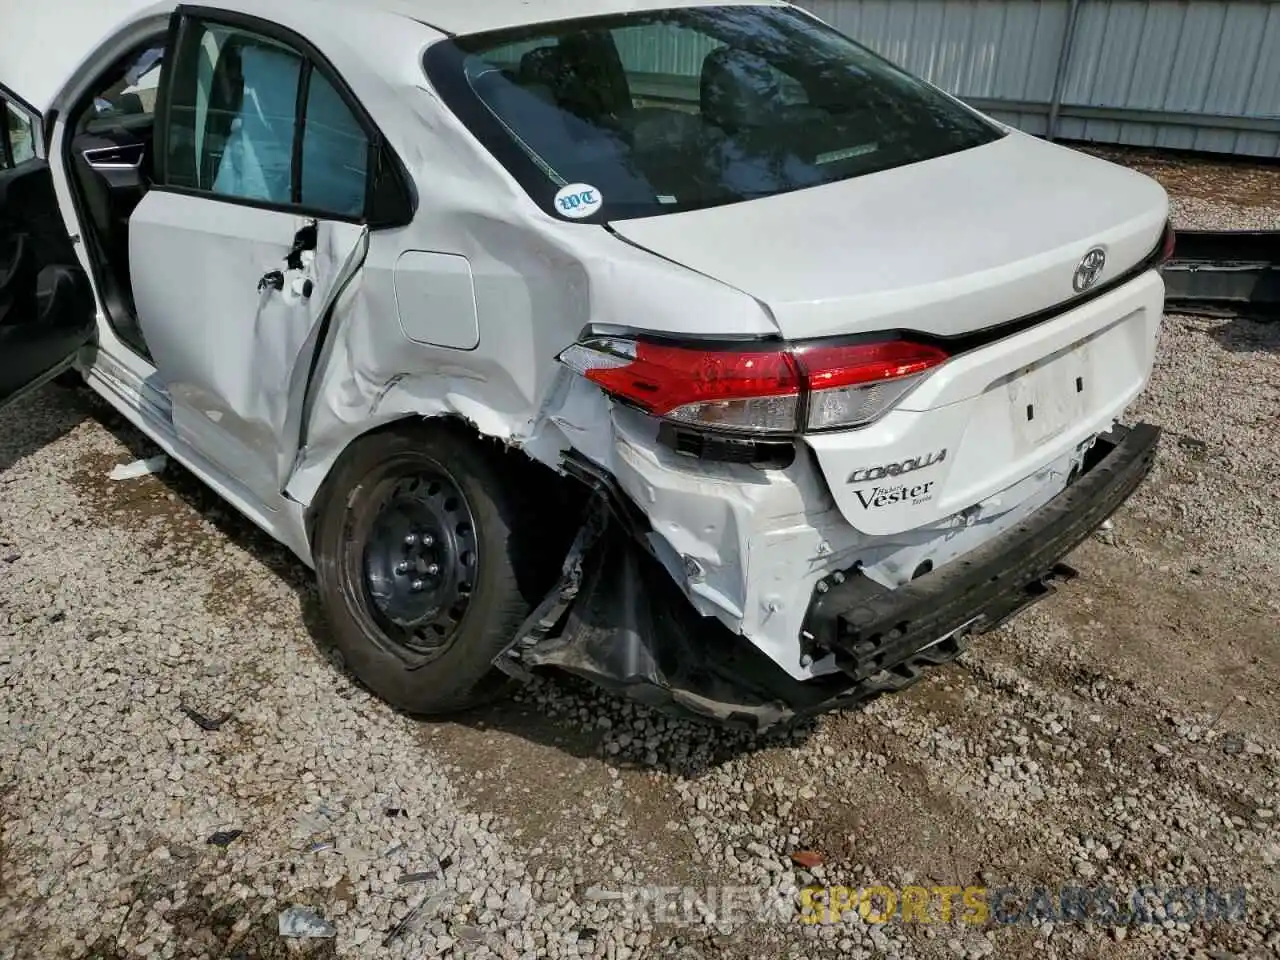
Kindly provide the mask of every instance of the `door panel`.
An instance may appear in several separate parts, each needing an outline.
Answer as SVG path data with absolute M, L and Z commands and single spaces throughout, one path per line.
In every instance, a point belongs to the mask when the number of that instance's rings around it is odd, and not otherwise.
M 297 440 L 297 409 L 309 373 L 319 324 L 333 297 L 363 261 L 366 229 L 360 225 L 315 220 L 295 213 L 263 209 L 223 200 L 152 190 L 136 208 L 131 223 L 130 257 L 135 269 L 134 285 L 139 321 L 172 404 L 174 428 L 180 436 L 269 503 L 283 487 Z M 310 249 L 291 254 L 300 233 Z
M 11 399 L 63 369 L 81 347 L 92 340 L 95 331 L 96 308 L 91 286 L 77 260 L 58 207 L 48 164 L 43 160 L 29 160 L 15 168 L 0 171 L 0 404 Z
M 81 187 L 86 217 L 92 224 L 106 262 L 111 266 L 115 283 L 126 299 L 125 306 L 130 309 L 129 297 L 131 288 L 128 255 L 128 224 L 132 213 L 148 189 L 152 176 L 151 164 L 153 133 L 153 120 L 148 114 L 134 118 L 119 119 L 109 123 L 99 120 L 91 121 L 87 130 L 74 137 L 71 143 L 72 166 Z

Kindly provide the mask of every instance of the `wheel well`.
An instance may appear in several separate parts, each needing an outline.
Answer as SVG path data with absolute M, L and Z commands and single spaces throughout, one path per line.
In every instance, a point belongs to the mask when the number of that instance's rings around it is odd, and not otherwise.
M 493 455 L 508 458 L 513 482 L 518 484 L 526 497 L 550 503 L 551 507 L 538 513 L 549 524 L 547 534 L 552 544 L 558 544 L 563 535 L 565 550 L 578 530 L 576 519 L 582 515 L 592 490 L 571 474 L 559 472 L 527 455 L 518 447 L 503 443 L 500 439 L 482 434 L 462 416 L 452 414 L 429 417 L 409 415 L 380 424 L 351 439 L 333 461 L 305 512 L 307 543 L 313 547 L 317 518 L 328 497 L 332 495 L 331 479 L 339 473 L 338 469 L 355 445 L 370 437 L 385 433 L 429 430 L 447 432 L 459 441 L 488 449 Z

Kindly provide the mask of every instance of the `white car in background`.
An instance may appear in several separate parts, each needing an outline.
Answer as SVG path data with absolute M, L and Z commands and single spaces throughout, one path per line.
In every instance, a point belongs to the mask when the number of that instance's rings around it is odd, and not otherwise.
M 1162 309 L 1161 259 L 1170 249 L 1166 194 L 1152 179 L 1004 127 L 890 65 L 805 12 L 783 3 L 668 0 L 214 0 L 202 6 L 85 0 L 20 8 L 6 0 L 0 79 L 8 119 L 0 177 L 0 394 L 9 399 L 71 368 L 155 442 L 315 570 L 335 641 L 358 678 L 393 704 L 427 714 L 462 708 L 498 693 L 505 675 L 557 666 L 661 707 L 758 728 L 900 687 L 1051 587 L 1062 557 L 1124 501 L 1150 467 L 1159 431 L 1116 424 L 1149 376 Z

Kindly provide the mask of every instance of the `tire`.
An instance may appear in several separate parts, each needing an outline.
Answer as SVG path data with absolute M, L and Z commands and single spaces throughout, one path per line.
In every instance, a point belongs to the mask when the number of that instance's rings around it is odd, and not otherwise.
M 490 701 L 509 690 L 509 679 L 492 665 L 495 656 L 515 638 L 518 628 L 547 588 L 545 569 L 556 571 L 556 563 L 530 563 L 537 538 L 531 509 L 518 500 L 529 465 L 449 423 L 399 426 L 358 439 L 343 453 L 320 495 L 313 540 L 313 552 L 323 607 L 346 665 L 372 692 L 399 709 L 422 715 L 451 713 Z M 426 627 L 414 620 L 418 612 L 448 604 L 452 596 L 466 599 L 460 613 L 456 605 L 432 616 Z

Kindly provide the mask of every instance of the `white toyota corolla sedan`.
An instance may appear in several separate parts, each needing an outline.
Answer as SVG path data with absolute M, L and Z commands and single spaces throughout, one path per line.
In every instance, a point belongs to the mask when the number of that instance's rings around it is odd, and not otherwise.
M 1159 431 L 1117 422 L 1149 377 L 1164 298 L 1159 266 L 1171 247 L 1165 192 L 1149 178 L 1007 128 L 896 68 L 796 6 L 755 0 L 212 0 L 199 6 L 107 0 L 3 3 L 0 85 L 6 115 L 0 157 L 0 398 L 9 399 L 71 370 L 188 469 L 316 570 L 334 641 L 355 674 L 387 701 L 422 714 L 459 709 L 499 693 L 508 677 L 558 667 L 660 707 L 758 728 L 901 687 L 1070 575 L 1060 560 L 1126 499 L 1151 466 Z

